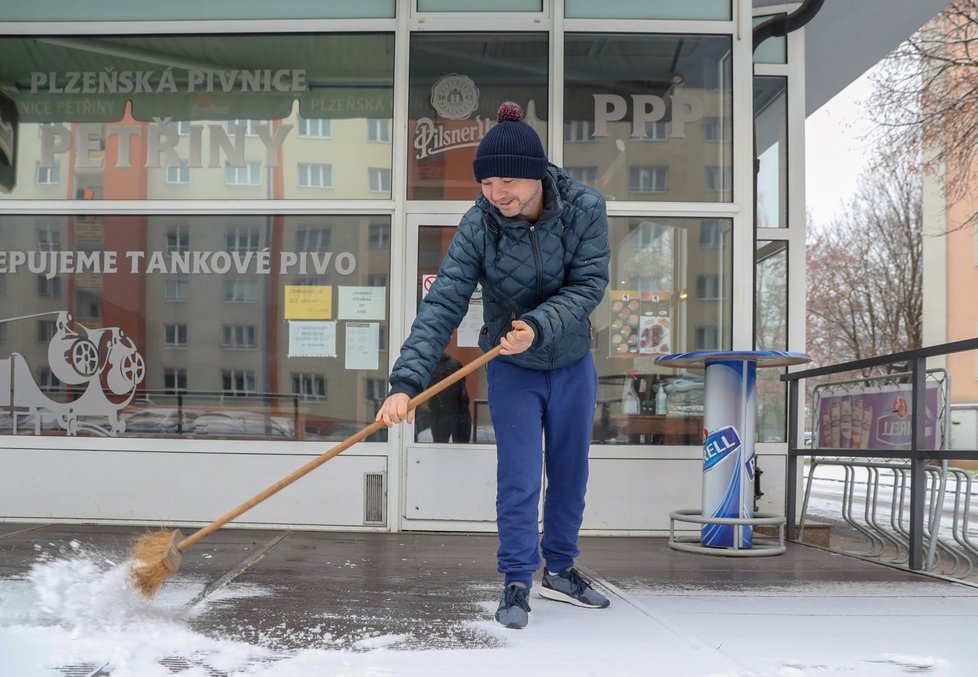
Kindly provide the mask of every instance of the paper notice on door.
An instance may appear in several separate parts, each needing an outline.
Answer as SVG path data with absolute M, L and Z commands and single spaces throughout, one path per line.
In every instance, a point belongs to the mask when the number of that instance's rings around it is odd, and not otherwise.
M 359 322 L 348 322 L 346 326 L 345 342 L 346 346 L 345 359 L 345 368 L 349 370 L 377 370 L 379 365 L 379 323 Z
M 328 285 L 311 285 L 307 286 L 295 285 L 285 285 L 285 298 L 284 317 L 288 320 L 325 320 L 332 319 L 332 287 Z
M 339 291 L 339 306 L 338 319 L 359 320 L 384 320 L 386 308 L 386 287 L 350 286 L 340 286 Z
M 457 345 L 460 347 L 478 347 L 479 334 L 483 324 L 483 311 L 482 302 L 471 301 L 467 312 L 460 324 L 457 331 Z
M 293 320 L 288 323 L 289 330 L 288 339 L 288 357 L 336 357 L 336 321 L 297 321 Z

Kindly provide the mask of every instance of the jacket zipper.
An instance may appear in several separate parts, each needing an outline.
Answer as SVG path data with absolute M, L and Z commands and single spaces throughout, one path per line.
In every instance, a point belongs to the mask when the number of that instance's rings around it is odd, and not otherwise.
M 542 274 L 542 257 L 535 224 L 529 226 L 534 257 L 536 278 L 537 297 L 538 304 L 543 295 Z M 555 365 L 556 353 L 552 348 L 549 363 L 550 370 Z

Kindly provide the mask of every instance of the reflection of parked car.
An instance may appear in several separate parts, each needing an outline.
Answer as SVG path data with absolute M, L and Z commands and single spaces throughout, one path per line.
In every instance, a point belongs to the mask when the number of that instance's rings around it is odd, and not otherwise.
M 180 420 L 181 410 L 174 408 L 154 408 L 150 409 L 140 409 L 124 415 L 126 433 L 152 433 L 175 434 L 181 433 Z M 192 429 L 195 413 L 183 411 L 183 422 L 182 431 L 186 432 Z
M 283 417 L 275 416 L 268 416 L 255 412 L 233 411 L 200 414 L 195 420 L 190 428 L 194 435 L 222 436 L 262 436 L 291 438 L 295 436 L 295 431 L 291 421 Z

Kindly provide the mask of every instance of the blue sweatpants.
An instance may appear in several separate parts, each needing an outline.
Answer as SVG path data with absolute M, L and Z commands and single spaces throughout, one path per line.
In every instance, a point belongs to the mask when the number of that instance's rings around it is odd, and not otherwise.
M 506 584 L 518 581 L 530 586 L 533 575 L 540 567 L 540 548 L 548 569 L 555 572 L 572 565 L 578 553 L 578 534 L 582 522 L 588 473 L 588 456 L 597 389 L 597 375 L 592 356 L 588 354 L 573 364 L 549 371 L 527 369 L 498 360 L 487 364 L 489 405 L 497 444 L 497 524 L 499 537 L 498 570 L 504 575 Z M 547 488 L 544 503 L 544 525 L 542 541 L 538 536 L 538 507 L 543 469 L 546 469 Z

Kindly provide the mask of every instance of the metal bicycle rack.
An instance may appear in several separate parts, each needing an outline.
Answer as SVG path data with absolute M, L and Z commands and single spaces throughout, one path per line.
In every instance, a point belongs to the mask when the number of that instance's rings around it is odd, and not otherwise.
M 882 457 L 846 457 L 837 450 L 835 456 L 820 456 L 816 447 L 810 456 L 797 536 L 803 542 L 805 522 L 809 514 L 813 482 L 819 467 L 842 468 L 842 487 L 839 514 L 842 521 L 852 529 L 853 534 L 865 540 L 865 548 L 838 549 L 846 554 L 898 565 L 908 565 L 911 554 L 908 504 L 911 464 L 897 459 Z M 958 578 L 965 578 L 972 574 L 978 561 L 978 545 L 970 536 L 972 477 L 967 471 L 949 466 L 947 459 L 924 465 L 926 509 L 923 532 L 923 569 Z M 950 387 L 949 374 L 943 369 L 932 369 L 925 372 L 928 383 L 938 383 L 938 410 L 936 414 L 938 447 L 935 457 L 948 449 L 950 436 L 948 394 Z M 813 389 L 813 420 L 821 397 L 849 392 L 853 389 L 898 382 L 909 377 L 909 371 L 893 374 L 820 384 Z M 822 439 L 823 421 L 812 420 L 813 443 Z M 945 512 L 951 512 L 951 526 L 946 525 Z M 949 499 L 953 506 L 948 510 Z

